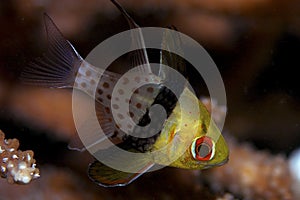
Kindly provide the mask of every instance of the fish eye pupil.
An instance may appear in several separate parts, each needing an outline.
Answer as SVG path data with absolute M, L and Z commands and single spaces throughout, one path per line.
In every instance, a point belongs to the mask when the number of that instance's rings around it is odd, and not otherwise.
M 211 150 L 211 148 L 205 143 L 200 144 L 197 148 L 198 156 L 202 158 L 204 158 L 210 154 Z
M 202 137 L 195 138 L 191 146 L 191 152 L 194 159 L 200 161 L 207 161 L 211 160 L 214 156 L 215 152 L 214 147 L 214 143 L 210 137 L 206 136 L 202 136 Z

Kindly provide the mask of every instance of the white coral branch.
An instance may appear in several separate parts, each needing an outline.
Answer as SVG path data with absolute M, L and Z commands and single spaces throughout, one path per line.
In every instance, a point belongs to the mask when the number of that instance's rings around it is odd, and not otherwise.
M 7 179 L 9 183 L 20 183 L 27 184 L 32 180 L 40 177 L 38 168 L 36 168 L 35 160 L 33 157 L 34 153 L 30 150 L 24 151 L 18 150 L 19 146 L 19 141 L 16 139 L 6 139 L 4 134 L 0 129 L 0 162 L 1 162 L 0 166 L 1 176 Z

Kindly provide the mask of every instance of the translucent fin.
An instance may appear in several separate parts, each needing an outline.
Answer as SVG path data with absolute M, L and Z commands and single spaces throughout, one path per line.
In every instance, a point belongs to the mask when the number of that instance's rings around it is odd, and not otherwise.
M 138 49 L 134 51 L 130 54 L 132 61 L 132 67 L 135 67 L 134 72 L 137 72 L 138 76 L 134 79 L 149 79 L 150 82 L 159 77 L 153 75 L 149 61 L 147 52 L 145 46 L 144 40 L 142 32 L 140 28 L 137 24 L 129 15 L 121 5 L 115 0 L 111 0 L 114 4 L 120 11 L 128 22 L 130 29 L 136 29 L 131 33 L 132 43 L 132 49 Z M 157 85 L 152 84 L 145 87 L 138 88 L 132 96 L 130 100 L 129 111 L 130 109 L 130 115 L 135 123 L 137 124 L 141 118 L 145 115 L 152 104 L 160 89 L 159 81 L 157 81 Z
M 82 59 L 71 44 L 71 43 L 64 38 L 62 34 L 52 20 L 47 14 L 44 14 L 44 19 L 46 28 L 48 43 L 48 50 L 46 54 L 32 62 L 23 70 L 20 77 L 21 81 L 27 84 L 32 84 L 39 85 L 47 87 L 72 87 L 74 82 L 76 72 L 80 66 Z
M 188 82 L 187 78 L 186 67 L 184 59 L 179 55 L 178 55 L 171 53 L 171 49 L 176 49 L 177 52 L 180 52 L 183 56 L 182 43 L 179 33 L 175 32 L 178 30 L 173 26 L 172 26 L 164 32 L 161 46 L 163 47 L 160 49 L 166 49 L 160 51 L 160 63 L 162 64 L 159 69 L 159 73 L 158 75 L 161 79 L 164 84 L 170 85 L 174 86 L 172 90 L 173 94 L 181 94 L 186 86 Z M 175 105 L 177 101 L 170 101 L 174 103 L 173 107 Z M 177 73 L 179 74 L 173 72 L 173 70 L 175 70 L 180 73 Z M 181 75 L 186 78 L 185 79 L 181 79 Z M 168 66 L 169 67 L 164 67 L 164 65 Z
M 138 66 L 138 70 L 145 74 L 148 74 L 152 72 L 149 63 L 149 61 L 142 33 L 141 29 L 118 2 L 114 0 L 111 0 L 114 5 L 118 8 L 123 15 L 127 21 L 130 27 L 130 29 L 135 29 L 138 31 L 136 32 L 132 32 L 132 46 L 134 49 L 138 49 L 131 54 L 133 67 Z M 139 66 L 142 65 L 144 66 Z
M 160 55 L 160 63 L 168 66 L 174 69 L 179 72 L 184 76 L 186 77 L 186 66 L 183 58 L 182 58 L 178 55 L 179 56 L 175 56 L 168 50 L 171 49 L 177 49 L 177 51 L 181 51 L 182 55 L 183 54 L 182 47 L 181 49 L 182 43 L 182 42 L 178 33 L 171 30 L 173 30 L 177 31 L 176 27 L 172 26 L 170 28 L 169 26 L 170 31 L 168 30 L 164 33 L 162 43 L 162 49 L 166 49 L 166 51 L 161 50 Z M 171 77 L 169 70 L 161 67 L 160 70 L 159 75 L 163 80 L 168 79 L 169 75 Z
M 110 147 L 111 145 L 116 144 L 123 142 L 122 137 L 125 135 L 114 122 L 112 119 L 112 115 L 109 108 L 100 104 L 97 100 L 95 103 L 95 108 L 97 120 L 95 120 L 95 116 L 93 116 L 94 113 L 90 111 L 91 108 L 86 108 L 89 110 L 85 110 L 89 113 L 82 121 L 77 121 L 78 125 L 77 129 L 84 138 L 84 145 L 78 135 L 74 136 L 71 140 L 68 147 L 72 150 L 83 151 L 89 149 L 95 152 L 101 149 L 105 149 Z M 101 126 L 102 132 L 101 132 L 99 125 Z M 94 103 L 90 102 L 90 106 Z M 109 139 L 111 142 L 106 141 Z M 91 98 L 90 101 L 94 101 Z M 104 133 L 105 135 L 101 134 Z
M 99 106 L 99 104 L 97 104 L 96 107 L 96 111 L 97 117 L 101 126 L 101 128 L 106 135 L 110 139 L 112 143 L 117 144 L 118 144 L 124 141 L 122 139 L 125 134 L 115 122 L 111 111 L 112 110 L 107 107 Z
M 98 152 L 94 155 L 100 154 L 109 160 L 106 161 L 114 163 L 119 163 L 119 167 L 123 169 L 127 169 L 131 171 L 137 171 L 137 173 L 130 173 L 116 170 L 109 167 L 103 164 L 98 161 L 96 161 L 89 166 L 88 173 L 89 177 L 96 183 L 102 186 L 106 187 L 125 186 L 129 184 L 135 180 L 150 169 L 156 165 L 150 161 L 149 157 L 145 153 L 145 157 L 138 162 L 137 160 L 130 158 L 121 157 L 119 152 L 112 149 L 106 149 L 108 150 Z M 128 151 L 133 152 L 138 152 L 133 149 L 127 149 Z
M 125 186 L 129 184 L 138 178 L 151 167 L 154 165 L 150 165 L 140 171 L 140 173 L 129 173 L 116 170 L 109 167 L 103 164 L 98 161 L 93 162 L 95 163 L 90 164 L 88 171 L 89 178 L 99 185 L 104 187 L 108 187 Z
M 81 140 L 77 134 L 74 134 L 74 135 L 71 139 L 68 145 L 68 147 L 70 150 L 74 150 L 82 152 L 86 150 L 85 146 L 84 145 Z

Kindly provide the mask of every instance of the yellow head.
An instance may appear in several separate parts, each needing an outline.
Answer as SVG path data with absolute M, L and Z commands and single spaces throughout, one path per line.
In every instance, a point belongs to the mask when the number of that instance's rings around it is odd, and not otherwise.
M 204 169 L 221 165 L 227 162 L 229 153 L 229 151 L 226 143 L 218 128 L 212 120 L 209 113 L 203 103 L 196 98 L 191 91 L 185 88 L 180 98 L 184 99 L 181 103 L 185 104 L 184 109 L 180 109 L 179 103 L 174 109 L 172 113 L 166 122 L 161 134 L 154 145 L 153 150 L 158 150 L 162 148 L 166 149 L 164 154 L 155 159 L 156 163 L 160 164 L 164 164 L 169 161 L 173 162 L 168 166 L 170 166 L 188 169 Z M 199 116 L 191 115 L 189 110 L 193 110 L 191 101 L 196 101 L 199 107 Z

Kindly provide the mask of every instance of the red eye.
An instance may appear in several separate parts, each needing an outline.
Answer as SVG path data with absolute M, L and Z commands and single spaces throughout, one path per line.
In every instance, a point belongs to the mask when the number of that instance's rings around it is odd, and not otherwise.
M 212 159 L 214 155 L 214 144 L 210 137 L 204 136 L 196 139 L 195 139 L 191 147 L 191 151 L 194 158 L 195 159 L 201 161 L 207 161 Z

